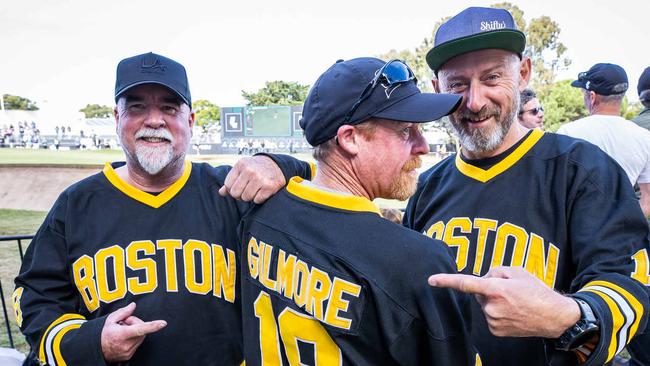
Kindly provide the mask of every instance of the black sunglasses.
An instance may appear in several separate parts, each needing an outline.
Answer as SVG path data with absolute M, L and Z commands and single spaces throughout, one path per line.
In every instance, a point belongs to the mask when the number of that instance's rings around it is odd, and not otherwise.
M 346 114 L 344 118 L 344 124 L 347 124 L 356 110 L 373 92 L 377 85 L 381 84 L 387 88 L 395 85 L 412 81 L 418 82 L 414 73 L 404 61 L 395 59 L 389 61 L 376 71 L 373 79 L 366 87 L 350 110 Z M 387 99 L 390 98 L 390 94 L 387 94 Z
M 544 109 L 541 105 L 540 107 L 536 107 L 528 110 L 523 110 L 519 112 L 519 115 L 523 115 L 524 113 L 529 112 L 534 116 L 537 116 L 538 113 L 543 112 L 544 112 Z

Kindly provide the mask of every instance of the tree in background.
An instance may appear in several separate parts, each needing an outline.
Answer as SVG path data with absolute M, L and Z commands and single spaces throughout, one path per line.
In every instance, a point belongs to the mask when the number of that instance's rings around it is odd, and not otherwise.
M 258 91 L 253 93 L 242 91 L 242 96 L 247 100 L 247 104 L 253 106 L 276 105 L 298 105 L 303 104 L 307 96 L 309 89 L 309 85 L 302 85 L 296 82 L 276 81 L 265 82 L 265 86 Z
M 588 113 L 584 105 L 583 93 L 580 89 L 571 86 L 571 80 L 564 80 L 553 83 L 553 86 L 546 89 L 547 93 L 541 99 L 543 105 L 545 110 L 544 119 L 544 129 L 551 132 L 555 132 L 563 124 L 577 120 L 588 115 Z
M 34 111 L 39 110 L 35 102 L 29 99 L 18 96 L 8 94 L 4 94 L 3 97 L 4 108 L 8 110 L 21 110 Z
M 192 108 L 195 113 L 195 120 L 197 125 L 203 127 L 207 126 L 211 124 L 218 124 L 220 120 L 220 108 L 215 104 L 209 101 L 204 99 L 200 99 L 193 102 Z
M 490 5 L 493 7 L 506 9 L 512 14 L 518 28 L 526 34 L 527 40 L 527 45 L 524 53 L 531 58 L 533 66 L 533 77 L 530 85 L 537 93 L 545 108 L 545 128 L 554 131 L 563 123 L 572 121 L 574 117 L 586 115 L 584 108 L 580 91 L 568 86 L 568 82 L 564 81 L 557 85 L 555 79 L 558 72 L 568 67 L 571 62 L 565 55 L 567 50 L 566 46 L 559 40 L 560 30 L 559 24 L 547 16 L 543 15 L 532 19 L 528 23 L 524 18 L 524 11 L 517 6 L 507 2 Z M 404 50 L 400 51 L 392 50 L 377 57 L 386 60 L 397 58 L 402 59 L 410 65 L 418 79 L 418 86 L 424 91 L 433 91 L 430 80 L 433 75 L 426 62 L 425 58 L 426 54 L 434 45 L 435 34 L 439 27 L 451 17 L 447 16 L 440 19 L 434 24 L 430 37 L 425 38 L 420 45 L 413 50 Z M 450 129 L 447 124 L 437 121 L 434 126 Z M 566 100 L 558 99 L 561 94 L 570 97 Z M 556 85 L 561 90 L 554 91 Z
M 84 113 L 85 118 L 107 118 L 113 116 L 113 109 L 109 106 L 94 104 L 88 104 L 83 108 L 78 111 Z

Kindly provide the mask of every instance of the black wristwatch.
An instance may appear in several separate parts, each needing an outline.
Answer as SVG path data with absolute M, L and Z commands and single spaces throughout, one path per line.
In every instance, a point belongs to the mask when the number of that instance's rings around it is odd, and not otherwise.
M 599 322 L 596 318 L 590 305 L 586 302 L 578 298 L 571 298 L 578 303 L 581 311 L 581 318 L 576 324 L 566 330 L 560 337 L 555 340 L 555 348 L 559 350 L 566 351 L 574 350 L 583 345 L 599 332 Z

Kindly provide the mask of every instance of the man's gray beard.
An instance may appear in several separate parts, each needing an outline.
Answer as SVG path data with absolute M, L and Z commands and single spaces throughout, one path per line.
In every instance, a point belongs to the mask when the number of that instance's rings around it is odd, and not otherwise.
M 452 115 L 449 116 L 450 123 L 459 139 L 461 147 L 471 152 L 478 153 L 493 151 L 500 146 L 513 123 L 514 123 L 518 113 L 520 100 L 519 96 L 519 92 L 515 89 L 514 97 L 510 112 L 507 116 L 498 116 L 501 118 L 496 119 L 496 125 L 491 131 L 485 131 L 481 128 L 471 129 L 466 129 L 461 125 L 455 121 Z
M 173 139 L 171 133 L 167 130 L 147 128 L 142 128 L 135 133 L 135 147 L 134 156 L 124 148 L 125 154 L 135 159 L 140 167 L 150 175 L 155 175 L 159 173 L 166 167 L 173 162 L 184 158 L 184 151 L 175 158 L 174 156 Z M 161 147 L 152 147 L 144 146 L 138 143 L 138 138 L 145 136 L 165 138 L 170 142 Z M 123 142 L 122 130 L 118 126 L 118 135 Z
M 163 147 L 160 148 L 143 146 L 136 144 L 135 155 L 139 164 L 145 171 L 151 175 L 156 175 L 171 163 L 173 159 L 173 149 L 171 144 L 167 144 Z

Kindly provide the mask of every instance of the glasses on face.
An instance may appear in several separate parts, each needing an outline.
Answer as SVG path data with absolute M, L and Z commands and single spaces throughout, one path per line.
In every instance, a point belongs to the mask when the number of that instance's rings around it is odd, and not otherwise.
M 417 82 L 414 72 L 410 68 L 404 61 L 395 59 L 389 61 L 376 71 L 373 79 L 366 87 L 350 110 L 346 114 L 344 118 L 344 123 L 347 124 L 356 110 L 372 93 L 377 86 L 381 84 L 386 88 L 411 81 Z M 387 99 L 391 97 L 387 92 Z
M 523 110 L 519 112 L 519 115 L 523 115 L 525 113 L 530 112 L 533 116 L 537 116 L 540 112 L 544 112 L 544 108 L 541 106 L 527 110 Z

